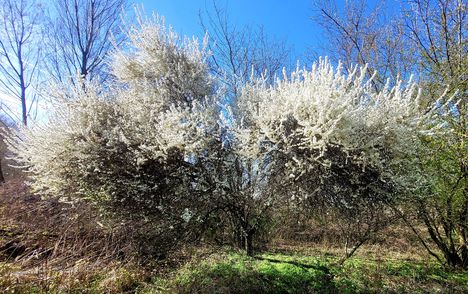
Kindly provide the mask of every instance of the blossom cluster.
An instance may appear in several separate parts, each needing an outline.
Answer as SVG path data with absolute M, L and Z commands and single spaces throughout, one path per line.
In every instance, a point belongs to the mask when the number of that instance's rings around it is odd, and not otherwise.
M 217 126 L 217 96 L 205 60 L 210 53 L 194 39 L 183 38 L 164 26 L 163 19 L 156 16 L 152 19 L 139 22 L 128 29 L 129 41 L 122 49 L 116 49 L 113 55 L 112 68 L 114 83 L 106 87 L 82 80 L 75 87 L 59 86 L 50 89 L 51 113 L 47 120 L 20 130 L 16 137 L 10 138 L 10 146 L 16 155 L 17 162 L 29 172 L 32 188 L 44 195 L 76 195 L 98 201 L 130 203 L 151 207 L 161 206 L 161 198 L 176 188 L 169 175 L 176 170 L 175 166 L 183 166 L 186 157 L 206 149 L 211 134 Z
M 326 59 L 319 60 L 311 69 L 299 68 L 271 83 L 262 78 L 253 80 L 244 86 L 239 96 L 220 107 L 221 95 L 207 64 L 208 53 L 205 39 L 201 45 L 196 39 L 182 38 L 164 24 L 163 18 L 153 17 L 128 28 L 128 43 L 114 52 L 112 64 L 113 84 L 103 87 L 83 80 L 75 87 L 55 87 L 51 92 L 52 113 L 47 121 L 23 129 L 8 141 L 19 163 L 29 172 L 32 188 L 46 195 L 76 195 L 94 200 L 159 209 L 172 197 L 195 196 L 188 190 L 207 191 L 227 191 L 228 183 L 241 182 L 229 197 L 245 197 L 259 201 L 266 198 L 268 208 L 276 196 L 269 192 L 280 176 L 290 178 L 295 186 L 303 176 L 315 183 L 324 183 L 323 178 L 346 176 L 350 178 L 340 182 L 351 186 L 355 173 L 361 184 L 368 185 L 375 180 L 401 185 L 417 182 L 417 173 L 411 172 L 412 162 L 422 150 L 420 136 L 441 129 L 432 119 L 437 108 L 425 109 L 421 106 L 421 93 L 415 83 L 398 81 L 392 88 L 389 83 L 382 91 L 376 92 L 371 85 L 372 79 L 366 78 L 367 68 L 356 67 L 346 74 L 340 64 L 336 68 Z M 237 174 L 238 179 L 226 179 L 225 175 L 205 175 L 216 170 L 214 162 L 232 165 L 217 170 L 230 170 Z M 184 218 L 191 213 L 185 205 Z M 266 190 L 269 197 L 259 197 Z M 226 153 L 230 158 L 218 158 Z M 331 187 L 338 191 L 343 187 Z M 291 196 L 286 193 L 277 197 Z
M 239 115 L 232 120 L 231 129 L 236 135 L 238 151 L 246 156 L 257 157 L 259 153 L 280 153 L 288 155 L 290 159 L 286 164 L 292 178 L 297 179 L 315 169 L 318 164 L 327 167 L 338 163 L 331 154 L 333 149 L 345 154 L 346 160 L 345 164 L 357 164 L 364 171 L 368 168 L 378 171 L 382 178 L 391 178 L 397 181 L 404 179 L 398 175 L 422 149 L 420 136 L 441 129 L 434 121 L 435 108 L 425 109 L 421 103 L 421 93 L 416 83 L 397 81 L 395 86 L 391 87 L 389 83 L 383 90 L 376 92 L 372 86 L 372 79 L 366 78 L 367 67 L 357 67 L 345 74 L 340 63 L 336 68 L 326 59 L 322 59 L 312 65 L 310 70 L 299 68 L 270 85 L 259 79 L 245 86 L 235 106 Z

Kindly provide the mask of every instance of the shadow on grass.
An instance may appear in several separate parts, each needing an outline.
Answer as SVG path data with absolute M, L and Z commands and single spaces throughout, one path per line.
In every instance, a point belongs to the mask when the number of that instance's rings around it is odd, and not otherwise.
M 175 288 L 177 293 L 338 293 L 337 289 L 334 284 L 332 275 L 329 268 L 323 265 L 314 265 L 293 261 L 286 261 L 274 258 L 264 257 L 249 258 L 241 255 L 231 256 L 226 259 L 214 263 L 210 262 L 191 268 L 184 274 L 180 275 Z
M 267 262 L 276 263 L 284 263 L 292 265 L 306 269 L 313 269 L 317 270 L 322 271 L 328 274 L 333 278 L 333 274 L 331 273 L 329 268 L 327 266 L 319 264 L 311 264 L 303 263 L 293 260 L 284 260 L 266 257 L 258 256 L 253 257 L 258 260 L 269 261 Z

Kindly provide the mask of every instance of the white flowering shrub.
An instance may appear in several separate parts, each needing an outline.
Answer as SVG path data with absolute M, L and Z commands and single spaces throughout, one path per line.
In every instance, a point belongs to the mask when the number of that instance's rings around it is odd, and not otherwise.
M 420 137 L 441 130 L 441 126 L 434 123 L 435 107 L 426 110 L 420 103 L 421 94 L 416 84 L 410 81 L 405 85 L 399 80 L 394 87 L 387 86 L 380 92 L 375 92 L 371 86 L 371 80 L 365 78 L 366 68 L 355 67 L 351 73 L 343 74 L 341 64 L 334 68 L 326 58 L 312 65 L 311 70 L 299 69 L 284 77 L 271 86 L 260 79 L 245 86 L 236 104 L 238 116 L 228 119 L 226 125 L 234 135 L 232 144 L 237 153 L 245 157 L 268 162 L 273 167 L 268 177 L 269 185 L 279 184 L 290 188 L 276 197 L 285 197 L 288 201 L 279 202 L 297 207 L 312 206 L 312 214 L 325 211 L 327 216 L 332 213 L 343 219 L 345 243 L 359 245 L 395 218 L 387 205 L 395 203 L 396 198 L 421 184 L 423 178 L 415 163 L 420 153 L 425 151 Z
M 435 131 L 441 128 L 433 124 L 435 106 L 431 109 L 423 109 L 420 103 L 420 94 L 416 84 L 410 81 L 405 87 L 400 80 L 392 89 L 388 86 L 378 93 L 374 92 L 371 86 L 371 80 L 366 80 L 365 75 L 366 69 L 356 67 L 350 74 L 343 74 L 341 64 L 335 69 L 328 60 L 324 59 L 313 65 L 311 70 L 299 69 L 280 80 L 273 86 L 268 86 L 260 80 L 245 87 L 238 102 L 241 115 L 232 131 L 236 134 L 238 150 L 247 156 L 255 156 L 259 153 L 278 152 L 288 155 L 291 159 L 286 165 L 290 177 L 297 181 L 319 165 L 330 168 L 336 165 L 356 164 L 363 171 L 369 169 L 378 171 L 382 179 L 388 178 L 399 182 L 404 180 L 399 173 L 408 161 L 415 157 L 422 148 L 420 136 Z M 404 178 L 413 180 L 410 175 L 404 174 Z
M 182 235 L 198 234 L 199 226 L 187 231 L 186 223 L 229 222 L 248 253 L 252 253 L 254 236 L 267 227 L 266 221 L 277 205 L 289 205 L 291 199 L 321 203 L 338 209 L 341 214 L 356 217 L 363 211 L 371 212 L 372 219 L 400 188 L 418 185 L 418 172 L 412 162 L 423 149 L 419 135 L 436 131 L 440 128 L 433 123 L 434 108 L 428 110 L 420 107 L 420 94 L 415 84 L 410 81 L 405 87 L 401 82 L 376 93 L 365 78 L 366 69 L 356 67 L 350 74 L 344 74 L 340 66 L 334 68 L 326 59 L 314 64 L 311 70 L 299 69 L 272 84 L 260 79 L 247 84 L 233 102 L 236 111 L 230 111 L 231 107 L 220 108 L 216 83 L 210 75 L 207 65 L 206 39 L 201 45 L 196 39 L 182 38 L 166 27 L 159 17 L 144 21 L 140 16 L 136 26 L 128 27 L 128 43 L 114 52 L 112 65 L 113 83 L 103 88 L 83 80 L 77 87 L 58 87 L 51 91 L 51 115 L 47 121 L 21 129 L 17 135 L 9 139 L 10 148 L 15 152 L 18 162 L 29 173 L 31 188 L 44 195 L 83 198 L 111 208 L 115 213 L 127 213 L 131 216 L 163 216 L 157 229 L 170 231 L 177 227 Z
M 174 206 L 181 210 L 192 204 L 189 199 L 182 197 L 190 187 L 193 165 L 189 163 L 190 157 L 204 150 L 217 126 L 217 96 L 205 62 L 209 52 L 194 39 L 184 39 L 165 27 L 162 19 L 156 17 L 149 20 L 140 20 L 137 25 L 128 29 L 130 42 L 114 53 L 112 66 L 115 82 L 105 88 L 84 81 L 76 88 L 58 87 L 51 92 L 52 113 L 47 121 L 22 129 L 16 138 L 9 139 L 11 147 L 17 155 L 18 162 L 29 174 L 32 188 L 43 195 L 80 197 L 102 204 L 111 205 L 119 210 L 135 213 L 171 213 Z M 187 220 L 187 214 L 178 218 L 181 223 Z

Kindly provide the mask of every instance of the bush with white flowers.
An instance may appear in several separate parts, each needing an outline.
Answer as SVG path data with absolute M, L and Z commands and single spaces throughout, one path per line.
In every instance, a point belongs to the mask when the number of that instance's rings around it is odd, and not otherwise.
M 140 21 L 137 26 L 129 28 L 129 41 L 125 50 L 118 50 L 114 53 L 112 66 L 115 82 L 106 89 L 82 80 L 77 87 L 58 87 L 51 92 L 52 111 L 48 120 L 23 129 L 17 137 L 9 140 L 19 162 L 29 173 L 33 189 L 45 195 L 88 198 L 92 201 L 120 206 L 124 208 L 132 207 L 142 211 L 165 209 L 165 199 L 180 191 L 189 179 L 180 170 L 188 171 L 187 158 L 205 149 L 205 145 L 210 139 L 210 134 L 216 127 L 217 112 L 216 95 L 206 62 L 208 53 L 198 41 L 180 37 L 165 26 L 161 18 L 156 17 L 150 20 Z
M 356 164 L 364 171 L 369 168 L 378 171 L 382 180 L 389 179 L 407 185 L 408 179 L 413 180 L 412 175 L 401 173 L 422 149 L 421 136 L 440 130 L 442 126 L 434 124 L 435 107 L 424 109 L 420 102 L 421 95 L 416 83 L 410 81 L 405 85 L 399 80 L 394 87 L 387 86 L 381 92 L 375 92 L 371 86 L 371 79 L 365 79 L 366 68 L 356 68 L 348 74 L 343 73 L 341 65 L 335 68 L 326 58 L 313 65 L 311 70 L 299 69 L 281 79 L 273 86 L 269 86 L 260 79 L 245 87 L 237 103 L 240 115 L 231 129 L 236 134 L 238 151 L 246 156 L 255 157 L 259 153 L 280 153 L 288 155 L 291 160 L 285 164 L 289 175 L 295 181 L 308 174 L 319 165 L 328 168 L 338 165 Z
M 343 219 L 345 243 L 353 243 L 359 246 L 394 219 L 393 211 L 387 205 L 394 205 L 399 197 L 423 184 L 424 178 L 415 163 L 425 147 L 420 138 L 443 130 L 442 126 L 435 124 L 436 107 L 424 108 L 420 102 L 421 94 L 415 83 L 410 81 L 406 84 L 398 80 L 394 87 L 388 86 L 376 93 L 371 85 L 372 79 L 365 78 L 367 69 L 356 67 L 346 75 L 339 64 L 336 68 L 326 59 L 322 59 L 309 70 L 300 68 L 270 85 L 258 78 L 244 87 L 231 116 L 225 124 L 233 135 L 231 145 L 240 156 L 262 162 L 268 162 L 270 168 L 265 170 L 272 174 L 265 177 L 269 182 L 269 187 L 275 185 L 290 187 L 273 196 L 280 203 L 295 206 L 299 205 L 311 207 L 314 214 L 321 212 L 333 213 Z M 271 201 L 271 190 L 265 190 L 264 202 Z M 256 207 L 263 207 L 257 200 Z M 259 200 L 258 191 L 254 197 Z
M 207 65 L 206 39 L 201 45 L 196 39 L 181 38 L 157 18 L 141 21 L 128 29 L 129 43 L 114 52 L 112 67 L 114 83 L 103 88 L 83 80 L 77 87 L 57 87 L 51 96 L 52 112 L 48 120 L 23 129 L 8 141 L 20 164 L 29 173 L 31 186 L 43 195 L 82 198 L 135 213 L 155 213 L 176 211 L 180 222 L 203 221 L 211 214 L 231 209 L 230 214 L 236 215 L 245 232 L 258 232 L 252 224 L 263 223 L 259 218 L 287 198 L 326 197 L 328 202 L 346 207 L 364 203 L 352 199 L 382 199 L 403 187 L 412 187 L 418 183 L 418 173 L 411 163 L 421 151 L 420 136 L 439 130 L 433 123 L 434 109 L 423 109 L 420 104 L 420 94 L 415 84 L 410 82 L 405 86 L 400 82 L 377 93 L 370 86 L 371 80 L 365 78 L 366 69 L 357 67 L 346 75 L 339 64 L 335 69 L 327 59 L 315 63 L 310 70 L 298 69 L 272 85 L 260 79 L 251 81 L 233 102 L 235 111 L 230 111 L 231 106 L 219 107 L 219 93 Z M 203 207 L 204 214 L 197 214 L 197 207 Z

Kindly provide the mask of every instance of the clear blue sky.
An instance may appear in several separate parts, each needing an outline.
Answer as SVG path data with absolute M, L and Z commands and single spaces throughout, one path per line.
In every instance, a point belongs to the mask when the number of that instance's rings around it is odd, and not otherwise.
M 292 59 L 304 59 L 304 56 L 313 51 L 319 55 L 327 55 L 327 42 L 320 27 L 310 19 L 315 14 L 313 0 L 217 0 L 220 7 L 227 8 L 231 20 L 237 25 L 263 26 L 268 35 L 274 38 L 285 40 L 293 49 Z M 199 11 L 212 10 L 212 0 L 134 0 L 134 4 L 142 4 L 147 14 L 154 12 L 165 17 L 166 24 L 170 25 L 180 34 L 191 36 L 203 36 L 199 23 Z M 386 0 L 387 11 L 397 10 L 402 2 L 397 0 Z M 370 0 L 365 3 L 370 7 L 375 6 L 381 0 Z M 338 9 L 342 11 L 345 0 L 336 0 Z
M 227 7 L 228 12 L 232 21 L 238 25 L 263 26 L 270 37 L 278 39 L 284 39 L 294 50 L 294 55 L 298 57 L 311 46 L 315 49 L 319 49 L 320 45 L 324 40 L 321 36 L 321 30 L 310 19 L 314 12 L 311 0 L 272 0 L 219 0 L 218 3 L 222 8 Z M 212 0 L 136 0 L 135 3 L 143 4 L 146 13 L 155 12 L 165 17 L 167 25 L 171 25 L 179 34 L 203 36 L 199 23 L 199 10 L 212 10 Z

